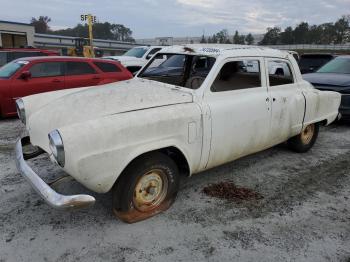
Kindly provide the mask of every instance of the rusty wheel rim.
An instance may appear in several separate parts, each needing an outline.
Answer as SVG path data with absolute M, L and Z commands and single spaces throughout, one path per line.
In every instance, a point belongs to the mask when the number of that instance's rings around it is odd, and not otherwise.
M 313 124 L 306 126 L 302 132 L 301 135 L 301 140 L 304 145 L 305 143 L 305 145 L 310 143 L 314 135 L 315 129 L 315 125 Z
M 142 212 L 146 212 L 154 209 L 160 205 L 164 200 L 167 194 L 168 188 L 168 182 L 166 174 L 162 170 L 158 169 L 153 169 L 142 176 L 138 181 L 135 188 L 134 192 L 133 201 L 134 207 L 138 210 Z

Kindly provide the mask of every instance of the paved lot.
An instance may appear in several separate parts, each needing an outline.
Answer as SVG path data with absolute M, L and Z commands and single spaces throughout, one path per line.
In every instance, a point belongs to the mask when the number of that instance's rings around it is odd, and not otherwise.
M 96 195 L 97 201 L 96 205 L 89 209 L 72 212 L 61 212 L 52 209 L 42 202 L 26 181 L 17 173 L 14 162 L 13 144 L 20 131 L 19 120 L 0 120 L 0 261 L 99 261 L 103 260 L 124 261 L 318 261 L 350 261 L 350 125 L 340 124 L 322 128 L 317 143 L 308 154 L 294 154 L 282 145 L 211 170 L 187 179 L 183 179 L 178 199 L 170 210 L 149 220 L 130 225 L 115 219 L 111 211 L 111 194 Z M 238 185 L 252 189 L 264 196 L 261 200 L 235 203 L 208 197 L 201 192 L 204 186 L 218 181 L 232 181 Z M 31 165 L 46 179 L 51 179 L 63 173 L 48 161 L 45 156 L 31 161 Z M 59 187 L 60 191 L 68 193 L 88 191 L 74 182 L 66 182 Z

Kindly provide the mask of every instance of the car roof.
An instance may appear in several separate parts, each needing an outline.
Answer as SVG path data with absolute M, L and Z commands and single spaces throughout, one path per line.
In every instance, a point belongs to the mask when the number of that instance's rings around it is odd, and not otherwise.
M 186 54 L 201 55 L 217 57 L 221 56 L 223 57 L 228 56 L 226 57 L 249 56 L 259 56 L 270 57 L 285 58 L 290 55 L 287 51 L 283 51 L 266 47 L 258 46 L 244 45 L 222 44 L 189 44 L 185 45 L 179 45 L 167 47 L 163 47 L 162 53 L 179 53 Z
M 142 46 L 136 46 L 132 48 L 163 48 L 167 46 L 163 46 L 149 45 L 146 45 Z
M 56 50 L 43 49 L 37 48 L 0 48 L 0 52 L 36 52 L 55 53 L 59 52 Z
M 30 61 L 28 62 L 35 61 L 61 61 L 59 60 L 66 61 L 84 61 L 103 62 L 113 62 L 115 63 L 117 61 L 103 59 L 101 58 L 93 58 L 79 57 L 61 56 L 38 56 L 34 57 L 24 57 L 16 59 L 15 61 Z

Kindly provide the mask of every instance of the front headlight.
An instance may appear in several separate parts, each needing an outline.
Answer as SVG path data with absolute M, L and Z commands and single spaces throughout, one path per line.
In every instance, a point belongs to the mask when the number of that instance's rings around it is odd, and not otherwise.
M 60 134 L 58 130 L 53 130 L 53 131 L 49 133 L 48 138 L 49 136 L 49 147 L 52 153 L 58 164 L 62 167 L 64 167 L 65 163 L 65 158 L 64 147 L 62 139 Z
M 23 124 L 26 124 L 26 120 L 25 111 L 24 103 L 22 99 L 17 99 L 16 102 L 16 106 L 17 114 L 19 118 Z

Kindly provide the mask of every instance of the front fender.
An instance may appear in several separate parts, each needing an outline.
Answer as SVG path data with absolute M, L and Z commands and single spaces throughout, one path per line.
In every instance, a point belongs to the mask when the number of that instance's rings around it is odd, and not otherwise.
M 73 125 L 63 127 L 59 129 L 64 143 L 66 165 L 64 169 L 83 185 L 96 192 L 103 193 L 109 191 L 121 173 L 130 162 L 141 154 L 171 146 L 179 149 L 184 155 L 188 161 L 191 172 L 195 172 L 198 168 L 200 161 L 202 140 L 201 115 L 199 106 L 193 103 L 188 103 L 134 111 L 107 116 L 99 119 L 91 120 Z M 196 128 L 191 131 L 192 137 L 189 141 L 189 123 Z

